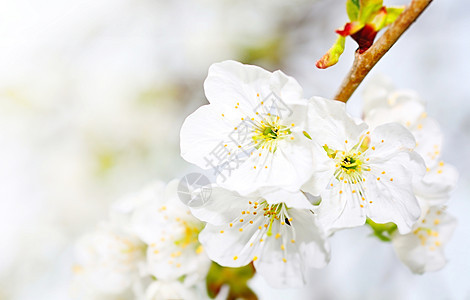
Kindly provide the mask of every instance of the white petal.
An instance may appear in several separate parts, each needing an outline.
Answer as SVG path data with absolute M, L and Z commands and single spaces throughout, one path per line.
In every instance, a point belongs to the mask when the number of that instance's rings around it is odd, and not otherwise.
M 312 150 L 309 146 L 309 141 L 304 135 L 293 133 L 294 140 L 280 140 L 276 149 L 273 154 L 266 149 L 265 151 L 259 150 L 252 155 L 235 170 L 231 171 L 231 175 L 227 178 L 219 177 L 217 183 L 225 188 L 235 190 L 244 196 L 260 188 L 275 187 L 283 188 L 292 191 L 300 190 L 300 186 L 308 180 L 314 170 L 312 167 L 313 163 Z
M 371 161 L 381 161 L 386 160 L 394 156 L 397 152 L 404 151 L 411 151 L 415 147 L 416 143 L 414 138 L 410 131 L 403 126 L 397 123 L 386 123 L 388 124 L 381 125 L 375 128 L 370 135 L 370 142 L 367 156 L 369 157 Z
M 369 111 L 373 109 L 378 107 L 382 107 L 387 104 L 387 100 L 390 93 L 395 89 L 391 81 L 388 77 L 381 75 L 374 75 L 367 83 L 363 91 L 363 97 L 364 101 L 363 108 L 364 114 L 368 114 Z
M 388 123 L 396 122 L 408 127 L 416 124 L 425 111 L 424 105 L 418 102 L 406 102 L 390 107 L 381 107 L 373 110 L 366 114 L 364 119 L 367 124 L 373 128 Z
M 189 274 L 194 274 L 201 271 L 201 279 L 204 277 L 208 270 L 210 262 L 204 252 L 200 252 L 193 244 L 183 248 L 178 247 L 171 242 L 157 248 L 151 245 L 163 244 L 160 240 L 156 240 L 155 243 L 150 244 L 147 250 L 147 267 L 150 274 L 161 280 L 175 280 L 184 275 Z
M 429 203 L 429 205 L 439 205 L 444 204 L 448 201 L 450 192 L 454 189 L 458 181 L 459 175 L 457 169 L 453 166 L 442 162 L 433 168 L 428 170 L 422 180 L 415 180 L 413 184 L 415 193 Z
M 145 299 L 148 300 L 185 299 L 197 299 L 198 296 L 196 290 L 193 289 L 186 286 L 182 283 L 176 280 L 172 281 L 167 281 L 160 280 L 151 283 L 148 287 L 145 293 Z
M 254 239 L 258 230 L 258 226 L 262 226 L 263 222 L 262 218 L 254 218 L 248 217 L 243 223 L 234 221 L 232 226 L 215 226 L 208 223 L 200 234 L 199 239 L 210 259 L 223 266 L 232 267 L 240 267 L 246 265 L 252 261 L 255 256 L 259 255 L 259 242 L 255 241 Z M 253 220 L 253 224 L 247 223 L 251 220 Z M 253 246 L 249 245 L 253 242 Z
M 428 117 L 424 118 L 420 118 L 416 124 L 411 130 L 416 140 L 416 146 L 414 150 L 422 156 L 425 161 L 427 167 L 431 168 L 437 165 L 439 159 L 441 155 L 440 151 L 442 146 L 443 136 L 440 126 L 437 121 L 431 118 Z
M 319 228 L 315 221 L 314 216 L 310 211 L 306 210 L 292 209 L 288 211 L 289 215 L 292 219 L 290 225 L 273 224 L 273 232 L 280 232 L 280 237 L 273 236 L 266 238 L 265 244 L 259 259 L 254 262 L 255 267 L 260 274 L 265 278 L 268 283 L 274 287 L 299 287 L 305 285 L 307 272 L 310 267 L 319 268 L 323 267 L 329 262 L 329 248 L 322 232 Z
M 208 76 L 204 84 L 205 93 L 210 103 L 220 103 L 222 104 L 239 102 L 241 107 L 253 112 L 260 99 L 264 99 L 274 92 L 279 97 L 286 103 L 302 97 L 302 90 L 299 84 L 292 78 L 279 71 L 271 73 L 259 67 L 250 65 L 246 65 L 233 61 L 226 61 L 214 64 L 210 67 Z
M 330 148 L 337 150 L 340 149 L 344 149 L 346 139 L 352 147 L 354 145 L 359 141 L 360 134 L 367 129 L 367 125 L 365 123 L 357 124 L 353 118 L 346 113 L 345 104 L 339 101 L 325 99 L 318 97 L 314 97 L 310 99 L 308 114 L 309 115 L 307 132 L 314 141 L 321 145 L 327 144 Z
M 302 186 L 302 190 L 316 196 L 320 195 L 326 187 L 329 182 L 333 176 L 335 169 L 335 164 L 334 160 L 330 159 L 324 149 L 316 144 L 312 142 L 310 147 L 311 147 L 313 154 L 314 163 L 312 167 L 314 170 L 312 175 L 308 181 Z
M 405 235 L 395 233 L 392 238 L 392 242 L 396 252 L 402 262 L 406 264 L 413 272 L 421 274 L 425 272 L 436 271 L 445 266 L 446 262 L 443 250 L 443 246 L 447 243 L 454 231 L 457 223 L 454 217 L 451 216 L 437 207 L 433 207 L 428 210 L 426 217 L 415 226 L 416 228 L 413 232 Z M 423 229 L 419 229 L 421 225 Z
M 417 200 L 413 192 L 412 183 L 413 172 L 409 170 L 414 163 L 410 163 L 410 153 L 402 152 L 396 154 L 393 158 L 381 164 L 371 164 L 371 170 L 368 174 L 365 181 L 366 193 L 367 214 L 375 223 L 385 223 L 392 222 L 396 224 L 400 233 L 406 233 L 410 231 L 413 225 L 419 218 L 421 211 Z
M 224 144 L 230 141 L 230 135 L 238 124 L 237 121 L 229 119 L 228 112 L 214 105 L 204 105 L 187 117 L 182 126 L 180 134 L 180 138 L 181 156 L 186 160 L 204 169 L 208 169 L 221 163 L 227 158 L 229 150 L 224 149 Z
M 326 229 L 328 234 L 330 234 L 339 229 L 345 228 L 356 227 L 365 224 L 366 218 L 366 214 L 361 196 L 357 190 L 353 193 L 353 187 L 349 184 L 345 184 L 340 181 L 334 180 L 333 187 L 329 186 L 322 194 L 322 200 L 319 206 L 315 211 L 322 226 Z
M 363 95 L 364 100 L 363 111 L 366 116 L 373 110 L 379 108 L 390 108 L 404 103 L 413 102 L 424 104 L 424 102 L 415 91 L 408 90 L 395 90 L 394 86 L 389 78 L 384 76 L 375 76 L 369 81 L 364 90 Z
M 310 202 L 306 195 L 302 192 L 298 191 L 299 192 L 290 192 L 285 190 L 279 189 L 274 189 L 271 191 L 263 193 L 263 198 L 269 203 L 267 204 L 272 204 L 285 203 L 287 207 L 292 208 L 309 209 L 313 209 L 315 208 Z
M 236 193 L 214 185 L 212 189 L 211 195 L 204 204 L 203 206 L 195 208 L 190 208 L 194 216 L 201 220 L 209 223 L 213 225 L 223 225 L 229 223 L 240 215 L 240 212 L 245 208 L 249 198 L 240 195 Z

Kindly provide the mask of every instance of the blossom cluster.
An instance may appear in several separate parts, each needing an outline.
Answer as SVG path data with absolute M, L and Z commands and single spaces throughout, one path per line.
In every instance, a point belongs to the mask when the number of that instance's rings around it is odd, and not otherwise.
M 184 159 L 202 168 L 212 170 L 216 178 L 212 195 L 203 206 L 190 208 L 194 216 L 207 223 L 199 238 L 210 259 L 224 266 L 239 267 L 252 262 L 258 272 L 274 287 L 294 287 L 305 284 L 307 269 L 324 267 L 330 260 L 329 236 L 339 230 L 368 224 L 382 240 L 391 241 L 398 256 L 413 272 L 420 273 L 441 269 L 446 262 L 441 248 L 447 241 L 455 226 L 455 220 L 445 212 L 445 206 L 458 178 L 455 168 L 440 161 L 442 135 L 436 121 L 426 116 L 424 104 L 414 92 L 393 90 L 388 83 L 376 81 L 365 92 L 363 120 L 355 118 L 347 113 L 344 103 L 319 97 L 304 98 L 301 87 L 296 80 L 279 71 L 272 73 L 255 66 L 246 65 L 233 61 L 225 61 L 211 66 L 204 87 L 209 104 L 201 107 L 186 119 L 181 130 L 181 154 Z
M 204 279 L 211 263 L 198 240 L 199 231 L 203 228 L 203 223 L 193 217 L 188 208 L 181 203 L 177 194 L 178 181 L 174 180 L 166 185 L 161 182 L 155 182 L 138 193 L 127 197 L 117 202 L 111 209 L 109 220 L 100 224 L 95 231 L 83 236 L 76 244 L 76 263 L 73 269 L 75 274 L 72 292 L 73 297 L 80 299 L 144 299 L 148 300 L 165 299 L 202 299 L 207 298 Z
M 186 119 L 181 129 L 181 154 L 184 159 L 214 174 L 216 181 L 210 185 L 210 195 L 197 188 L 190 191 L 190 196 L 199 196 L 198 201 L 180 202 L 178 180 L 167 183 L 157 182 L 137 194 L 127 197 L 114 205 L 108 220 L 77 243 L 77 257 L 75 291 L 79 298 L 94 299 L 116 296 L 127 296 L 136 299 L 203 299 L 208 297 L 205 280 L 212 261 L 223 267 L 240 267 L 252 264 L 256 270 L 271 285 L 277 287 L 298 287 L 306 283 L 309 269 L 326 267 L 330 259 L 329 237 L 339 230 L 368 225 L 380 240 L 391 242 L 399 259 L 415 273 L 440 270 L 446 263 L 443 248 L 456 226 L 456 220 L 446 212 L 446 205 L 458 178 L 457 169 L 441 161 L 442 134 L 437 122 L 426 115 L 424 102 L 414 92 L 396 90 L 384 79 L 377 78 L 365 89 L 362 120 L 348 115 L 344 103 L 319 97 L 304 98 L 302 89 L 295 79 L 279 71 L 272 73 L 255 66 L 245 65 L 232 60 L 211 65 L 204 87 L 210 104 L 202 106 Z M 217 296 L 224 299 L 228 292 L 226 288 Z

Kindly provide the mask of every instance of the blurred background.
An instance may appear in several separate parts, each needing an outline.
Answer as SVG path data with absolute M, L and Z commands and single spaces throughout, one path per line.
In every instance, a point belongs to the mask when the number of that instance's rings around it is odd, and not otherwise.
M 259 65 L 271 71 L 279 69 L 296 78 L 305 89 L 305 96 L 332 97 L 350 67 L 356 44 L 349 38 L 345 52 L 337 65 L 327 70 L 317 70 L 314 64 L 329 48 L 335 39 L 334 30 L 347 21 L 343 0 L 103 0 L 99 1 L 19 0 L 0 0 L 0 237 L 0 299 L 69 299 L 73 259 L 73 243 L 80 235 L 93 229 L 98 221 L 106 218 L 110 204 L 128 193 L 136 191 L 154 179 L 170 180 L 195 169 L 179 157 L 179 130 L 185 117 L 205 102 L 202 84 L 212 63 L 228 59 Z M 462 0 L 434 2 L 375 68 L 366 80 L 379 73 L 389 76 L 398 88 L 414 89 L 426 100 L 429 114 L 440 122 L 445 135 L 443 159 L 459 168 L 461 178 L 448 209 L 459 220 L 459 225 L 447 249 L 448 265 L 440 272 L 420 276 L 412 274 L 396 257 L 391 246 L 370 237 L 367 228 L 341 231 L 332 238 L 332 260 L 327 269 L 312 271 L 309 286 L 298 290 L 274 290 L 257 276 L 252 283 L 253 289 L 264 299 L 470 299 L 470 198 L 470 73 L 469 2 Z M 350 112 L 359 117 L 361 113 L 361 86 L 347 105 Z M 405 4 L 406 1 L 385 1 L 384 5 Z

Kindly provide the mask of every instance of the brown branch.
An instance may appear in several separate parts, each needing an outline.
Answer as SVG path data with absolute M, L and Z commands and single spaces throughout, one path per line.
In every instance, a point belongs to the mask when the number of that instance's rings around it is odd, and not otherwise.
M 350 71 L 344 80 L 338 92 L 334 98 L 339 101 L 346 102 L 351 96 L 366 76 L 375 65 L 395 43 L 408 28 L 421 14 L 432 1 L 433 0 L 412 0 L 409 6 L 400 14 L 396 20 L 385 32 L 368 50 L 361 54 L 356 52 L 353 65 Z

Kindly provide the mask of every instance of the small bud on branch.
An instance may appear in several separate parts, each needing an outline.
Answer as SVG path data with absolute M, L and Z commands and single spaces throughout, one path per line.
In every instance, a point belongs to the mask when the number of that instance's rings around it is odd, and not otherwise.
M 422 13 L 433 0 L 412 0 L 410 4 L 397 18 L 377 41 L 367 50 L 362 53 L 356 50 L 354 63 L 350 71 L 344 80 L 338 92 L 334 98 L 339 101 L 346 102 L 351 96 L 366 76 L 375 65 L 394 44 L 409 27 Z

